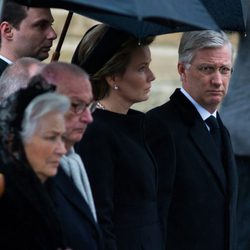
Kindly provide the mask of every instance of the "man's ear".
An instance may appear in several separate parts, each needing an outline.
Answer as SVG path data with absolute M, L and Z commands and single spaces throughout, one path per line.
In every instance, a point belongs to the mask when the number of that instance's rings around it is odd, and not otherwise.
M 1 23 L 0 24 L 1 37 L 3 37 L 8 40 L 11 40 L 13 37 L 13 26 L 8 22 L 5 21 Z
M 185 71 L 186 69 L 184 64 L 182 63 L 178 63 L 178 65 L 177 66 L 180 77 L 180 80 L 183 81 L 184 81 L 185 77 Z
M 182 63 L 178 63 L 177 67 L 178 69 L 179 74 L 181 75 L 185 73 L 185 65 Z

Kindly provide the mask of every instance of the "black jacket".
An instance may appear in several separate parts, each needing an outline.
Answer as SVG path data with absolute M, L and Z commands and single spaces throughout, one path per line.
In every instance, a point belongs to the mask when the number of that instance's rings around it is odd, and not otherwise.
M 224 144 L 223 155 L 223 162 L 221 161 L 212 141 L 211 135 L 207 129 L 204 122 L 194 106 L 179 90 L 176 90 L 167 103 L 150 111 L 146 115 L 146 126 L 147 140 L 159 164 L 159 176 L 161 176 L 161 181 L 158 188 L 165 190 L 162 194 L 162 199 L 169 198 L 168 206 L 165 207 L 168 218 L 166 228 L 166 249 L 177 250 L 231 250 L 235 249 L 235 219 L 237 195 L 237 176 L 235 163 L 228 131 L 219 119 Z M 165 185 L 169 185 L 167 189 Z M 170 139 L 164 140 L 169 137 Z
M 3 173 L 5 182 L 5 190 L 3 195 L 0 199 L 0 248 L 6 250 L 20 249 L 24 250 L 56 250 L 60 248 L 64 249 L 64 244 L 60 225 L 55 208 L 45 188 L 32 170 L 28 166 L 12 164 L 4 167 L 2 163 L 0 167 L 0 172 Z
M 78 190 L 73 182 L 65 173 L 61 167 L 60 167 L 57 175 L 51 180 L 51 184 L 49 187 L 49 191 L 56 206 L 57 210 L 62 226 L 64 237 L 68 246 L 74 250 L 103 250 L 103 240 L 101 232 L 98 225 L 94 220 L 93 216 L 86 202 Z

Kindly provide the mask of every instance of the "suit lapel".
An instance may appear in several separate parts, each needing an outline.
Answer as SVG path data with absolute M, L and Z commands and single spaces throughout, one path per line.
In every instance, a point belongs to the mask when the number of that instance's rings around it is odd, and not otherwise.
M 178 88 L 171 97 L 171 101 L 173 101 L 179 110 L 179 111 L 184 123 L 189 127 L 189 132 L 193 142 L 199 149 L 202 155 L 206 160 L 210 169 L 214 174 L 219 185 L 222 189 L 225 194 L 227 188 L 226 178 L 223 165 L 222 164 L 218 154 L 212 142 L 212 138 L 210 138 L 209 132 L 206 128 L 204 122 L 196 109 L 190 101 L 181 93 Z
M 194 126 L 190 128 L 190 135 L 194 143 L 198 147 L 200 151 L 203 156 L 207 161 L 211 170 L 214 174 L 215 175 L 218 182 L 224 192 L 226 193 L 227 186 L 225 172 L 217 151 L 215 148 L 208 132 L 203 121 L 201 122 L 203 123 L 196 122 Z
M 55 178 L 55 183 L 57 187 L 57 188 L 70 203 L 86 217 L 94 224 L 97 224 L 94 220 L 93 216 L 88 205 L 80 193 L 77 189 L 72 181 L 65 173 L 60 166 L 57 176 Z

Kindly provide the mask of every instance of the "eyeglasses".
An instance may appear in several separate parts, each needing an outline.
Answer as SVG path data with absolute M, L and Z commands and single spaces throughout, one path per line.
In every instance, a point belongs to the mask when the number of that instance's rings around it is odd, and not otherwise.
M 213 65 L 207 64 L 204 64 L 196 66 L 196 69 L 201 73 L 205 75 L 209 75 L 214 74 L 217 70 L 219 71 L 221 75 L 227 76 L 231 75 L 233 71 L 232 67 L 223 65 L 224 66 L 218 67 L 217 67 Z M 187 64 L 187 69 L 192 66 L 194 66 L 195 65 L 189 64 Z
M 94 101 L 87 104 L 83 102 L 79 102 L 77 103 L 71 102 L 71 111 L 76 114 L 78 115 L 86 111 L 87 107 L 89 109 L 90 113 L 93 113 L 95 111 L 97 103 L 98 102 Z

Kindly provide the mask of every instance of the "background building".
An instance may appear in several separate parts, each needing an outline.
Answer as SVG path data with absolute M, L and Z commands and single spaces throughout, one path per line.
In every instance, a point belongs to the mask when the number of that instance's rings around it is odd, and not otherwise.
M 159 105 L 167 101 L 170 95 L 176 87 L 180 86 L 179 76 L 177 72 L 178 46 L 181 33 L 175 33 L 158 36 L 151 46 L 152 58 L 151 68 L 157 78 L 153 83 L 151 92 L 151 96 L 148 101 L 134 105 L 134 108 L 144 111 L 146 111 L 151 108 Z M 83 35 L 88 28 L 97 23 L 97 22 L 80 15 L 74 14 L 71 21 L 66 37 L 61 50 L 59 61 L 63 61 L 70 62 L 74 50 Z M 57 32 L 58 36 L 57 40 L 55 40 L 54 45 L 51 51 L 51 55 L 47 61 L 50 61 L 56 46 L 64 24 L 68 11 L 56 9 L 52 9 L 52 11 L 55 21 L 53 26 Z M 230 37 L 235 47 L 237 46 L 238 38 L 237 34 L 232 34 Z

